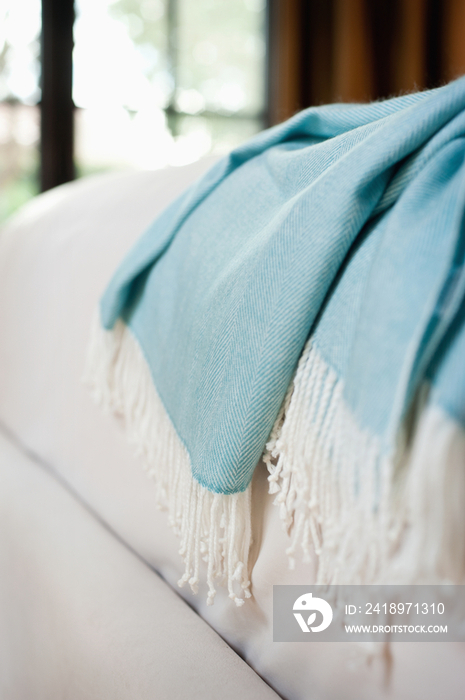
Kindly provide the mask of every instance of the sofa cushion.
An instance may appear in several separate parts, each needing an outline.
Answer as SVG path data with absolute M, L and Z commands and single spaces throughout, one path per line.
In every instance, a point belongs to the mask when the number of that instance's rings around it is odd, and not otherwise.
M 67 698 L 78 700 L 177 698 L 186 697 L 200 700 L 237 699 L 238 695 L 266 700 L 279 697 L 254 672 L 160 577 L 95 519 L 82 504 L 40 466 L 22 453 L 0 434 L 0 696 L 6 700 Z

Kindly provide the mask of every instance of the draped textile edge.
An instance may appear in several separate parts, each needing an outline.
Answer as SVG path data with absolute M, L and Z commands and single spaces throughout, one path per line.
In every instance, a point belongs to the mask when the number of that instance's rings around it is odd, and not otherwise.
M 317 584 L 465 583 L 465 512 L 463 506 L 465 495 L 465 431 L 439 407 L 428 403 L 429 387 L 426 383 L 420 389 L 409 427 L 404 424 L 395 455 L 383 454 L 378 438 L 359 427 L 343 396 L 344 384 L 320 354 L 311 338 L 303 352 L 294 378 L 270 436 L 263 459 L 269 470 L 270 493 L 276 494 L 275 504 L 279 506 L 281 521 L 292 538 L 287 552 L 292 569 L 298 545 L 302 548 L 304 561 L 310 561 L 312 548 L 318 556 Z
M 465 493 L 465 431 L 438 407 L 427 406 L 428 386 L 422 389 L 411 443 L 398 449 L 397 457 L 382 455 L 378 439 L 358 426 L 343 397 L 343 382 L 322 357 L 311 339 L 305 348 L 262 457 L 269 470 L 270 493 L 275 495 L 280 517 L 291 538 L 287 552 L 291 569 L 300 545 L 304 561 L 310 561 L 313 549 L 318 557 L 317 584 L 338 584 L 465 582 L 465 542 L 456 534 L 465 532 L 463 500 Z M 189 583 L 194 594 L 198 589 L 201 559 L 207 563 L 208 604 L 212 604 L 216 593 L 215 580 L 227 585 L 230 598 L 240 607 L 250 595 L 248 558 L 251 545 L 251 484 L 245 491 L 230 495 L 209 492 L 192 477 L 190 459 L 156 391 L 147 362 L 130 329 L 119 319 L 111 332 L 102 328 L 97 311 L 92 326 L 83 381 L 90 386 L 94 400 L 106 411 L 122 416 L 129 441 L 136 446 L 148 475 L 155 481 L 157 506 L 168 509 L 168 522 L 180 541 L 185 570 L 178 585 Z
M 134 445 L 148 474 L 156 484 L 156 506 L 168 510 L 168 523 L 181 541 L 180 552 L 186 570 L 177 584 L 181 587 L 188 582 L 193 592 L 197 594 L 201 560 L 207 563 L 208 605 L 212 604 L 216 593 L 215 580 L 227 585 L 229 596 L 240 607 L 245 599 L 251 596 L 248 575 L 248 557 L 251 544 L 251 485 L 243 492 L 227 495 L 210 492 L 196 481 L 192 476 L 189 456 L 176 431 L 156 391 L 148 365 L 138 344 L 127 326 L 119 319 L 111 332 L 102 328 L 98 311 L 93 320 L 83 380 L 91 389 L 93 398 L 105 411 L 122 417 L 129 441 Z

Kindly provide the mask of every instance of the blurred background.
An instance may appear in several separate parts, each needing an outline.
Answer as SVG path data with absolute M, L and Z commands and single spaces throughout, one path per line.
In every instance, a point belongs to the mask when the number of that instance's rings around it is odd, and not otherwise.
M 304 107 L 335 101 L 365 101 L 442 84 L 465 73 L 465 0 L 41 0 L 0 0 L 0 222 L 36 193 L 86 174 L 130 167 L 151 169 L 189 163 L 208 153 L 224 153 L 262 129 L 282 121 Z

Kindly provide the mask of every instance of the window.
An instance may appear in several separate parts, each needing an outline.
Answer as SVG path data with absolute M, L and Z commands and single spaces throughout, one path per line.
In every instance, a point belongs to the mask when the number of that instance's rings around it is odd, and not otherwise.
M 263 128 L 265 108 L 265 3 L 261 0 L 101 0 L 76 0 L 73 101 L 76 106 L 76 162 L 80 173 L 126 165 L 145 168 L 156 168 L 168 164 L 178 165 L 192 161 L 211 151 L 224 152 Z
M 40 0 L 4 0 L 0 4 L 0 221 L 4 219 L 30 197 L 38 191 L 38 181 L 37 176 L 39 161 L 38 146 L 39 142 L 40 120 L 38 103 L 40 99 L 39 81 L 40 69 L 39 62 L 40 48 L 41 11 Z
M 265 60 L 266 0 L 76 0 L 0 0 L 0 221 L 40 189 L 44 190 L 83 174 L 122 167 L 158 168 L 166 164 L 181 165 L 210 152 L 224 153 L 265 126 Z

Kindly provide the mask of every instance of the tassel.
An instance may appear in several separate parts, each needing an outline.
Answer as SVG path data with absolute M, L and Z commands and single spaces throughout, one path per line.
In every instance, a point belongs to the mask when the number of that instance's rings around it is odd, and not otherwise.
M 324 360 L 310 339 L 302 355 L 292 384 L 271 434 L 264 459 L 269 471 L 269 492 L 274 494 L 284 528 L 290 533 L 289 566 L 293 569 L 297 548 L 301 548 L 304 561 L 310 559 L 312 546 L 318 558 L 317 584 L 353 584 L 438 582 L 451 581 L 462 584 L 465 580 L 465 544 L 456 534 L 465 532 L 465 510 L 463 506 L 465 494 L 465 432 L 438 408 L 425 405 L 427 392 L 423 391 L 422 410 L 412 439 L 393 455 L 387 455 L 382 452 L 378 438 L 361 429 L 344 399 L 342 381 Z
M 158 507 L 168 509 L 168 522 L 180 540 L 180 551 L 185 569 L 179 583 L 181 587 L 188 583 L 195 594 L 198 590 L 201 559 L 207 564 L 208 604 L 212 604 L 216 594 L 215 581 L 225 582 L 231 599 L 240 607 L 251 594 L 248 573 L 248 560 L 251 543 L 251 484 L 244 492 L 228 495 L 210 492 L 193 478 L 189 456 L 176 431 L 156 391 L 148 365 L 137 342 L 126 325 L 118 319 L 113 330 L 107 331 L 101 327 L 99 315 L 96 311 L 92 327 L 83 381 L 90 387 L 94 400 L 108 413 L 118 414 L 123 418 L 128 438 L 142 457 L 145 469 L 156 485 L 156 502 Z

